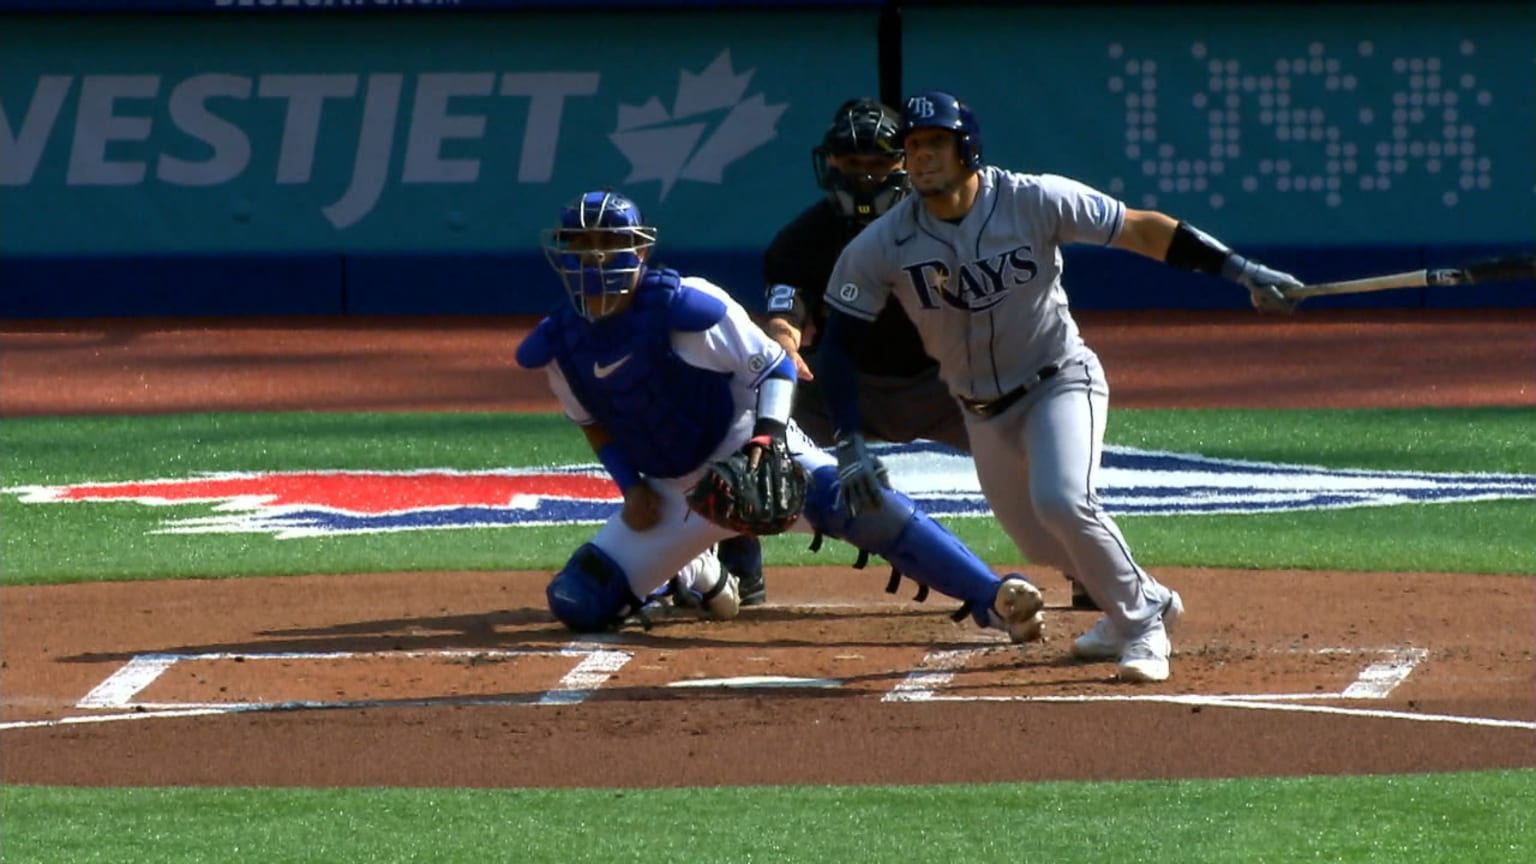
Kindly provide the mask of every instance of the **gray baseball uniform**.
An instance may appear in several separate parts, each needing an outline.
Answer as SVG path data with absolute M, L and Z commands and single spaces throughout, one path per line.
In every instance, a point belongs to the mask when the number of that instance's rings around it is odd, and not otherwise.
M 1061 283 L 1063 243 L 1112 244 L 1123 224 L 1124 204 L 1075 180 L 1053 175 L 1025 175 L 990 166 L 980 168 L 977 199 L 958 225 L 933 217 L 917 195 L 907 197 L 853 239 L 840 257 L 827 290 L 827 302 L 848 315 L 871 321 L 893 296 L 916 327 L 950 391 L 966 409 L 966 422 L 981 488 L 1001 525 L 1028 560 L 1075 574 L 1124 636 L 1132 637 L 1156 623 L 1171 593 L 1135 563 L 1117 526 L 1101 507 L 1092 478 L 1101 456 L 1109 389 L 1097 356 L 1083 343 Z

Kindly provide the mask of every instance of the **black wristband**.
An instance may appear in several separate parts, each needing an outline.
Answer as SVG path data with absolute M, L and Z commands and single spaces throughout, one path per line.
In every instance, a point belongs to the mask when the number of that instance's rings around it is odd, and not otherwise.
M 1219 241 L 1181 220 L 1177 225 L 1164 260 L 1169 266 L 1214 275 L 1223 275 L 1226 263 L 1234 253 Z
M 780 439 L 785 438 L 787 431 L 787 424 L 768 417 L 758 417 L 754 423 L 753 438 L 766 436 L 771 438 Z

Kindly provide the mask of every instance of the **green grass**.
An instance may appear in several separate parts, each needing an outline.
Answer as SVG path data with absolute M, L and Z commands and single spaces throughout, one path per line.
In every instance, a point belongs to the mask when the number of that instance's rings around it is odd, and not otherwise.
M 1536 771 L 1467 774 L 1204 781 L 895 787 L 804 787 L 632 790 L 207 789 L 0 787 L 0 860 L 24 864 L 232 862 L 816 862 L 1303 862 L 1463 864 L 1536 860 Z M 0 423 L 0 486 L 176 477 L 221 470 L 480 468 L 591 461 L 582 437 L 559 417 L 486 414 L 215 414 L 134 418 L 8 419 Z M 168 517 L 207 515 L 207 507 L 151 508 L 128 504 L 28 506 L 0 494 L 0 581 L 7 585 L 70 580 L 416 569 L 551 569 L 592 527 L 447 531 L 279 541 L 264 535 L 175 537 L 148 533 Z M 1514 501 L 1248 516 L 1125 518 L 1120 523 L 1145 564 L 1536 573 L 1536 501 Z M 1212 456 L 1341 467 L 1536 473 L 1536 409 L 1484 409 L 1459 411 L 1116 411 L 1109 442 Z M 818 557 L 804 551 L 805 537 L 771 538 L 767 551 L 772 564 L 852 561 L 852 549 L 832 541 Z M 992 563 L 1015 563 L 1018 555 L 987 519 L 949 523 Z
M 1243 780 L 892 787 L 784 787 L 651 790 L 329 790 L 8 788 L 0 791 L 5 829 L 5 862 L 156 862 L 260 862 L 587 862 L 904 862 L 941 864 L 993 862 L 1297 862 L 1466 864 L 1536 860 L 1536 771 L 1467 774 Z
M 582 436 L 563 419 L 550 415 L 468 414 L 319 414 L 291 413 L 11 419 L 0 424 L 0 483 L 9 486 L 186 476 L 220 470 L 484 468 L 593 461 Z M 12 495 L 0 495 L 0 583 L 410 570 L 556 569 L 592 526 L 421 531 L 398 534 L 277 540 L 266 535 L 167 535 L 151 533 L 167 518 L 208 516 L 208 504 L 151 508 L 135 504 L 23 505 Z M 1536 544 L 1529 541 L 1536 518 L 1536 501 L 1524 500 L 1235 516 L 1123 517 L 1120 523 L 1143 565 L 1536 574 Z M 1536 473 L 1536 409 L 1319 411 L 1117 411 L 1112 417 L 1110 443 L 1223 457 L 1341 467 L 1439 471 Z M 946 523 L 988 562 L 1005 566 L 1024 562 L 991 519 L 956 519 Z M 771 564 L 790 565 L 852 561 L 853 550 L 833 540 L 819 556 L 805 551 L 807 539 L 794 534 L 768 542 Z

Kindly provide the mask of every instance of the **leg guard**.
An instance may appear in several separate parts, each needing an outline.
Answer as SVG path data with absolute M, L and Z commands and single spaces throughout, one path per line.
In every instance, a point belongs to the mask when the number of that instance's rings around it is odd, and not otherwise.
M 816 530 L 884 557 L 906 577 L 967 604 L 978 625 L 988 626 L 987 612 L 994 600 L 1001 580 L 957 538 L 919 509 L 907 495 L 886 488 L 881 508 L 852 517 L 837 502 L 837 468 L 830 466 L 814 471 L 804 514 Z
M 586 542 L 575 551 L 562 570 L 553 577 L 546 590 L 547 601 L 551 612 L 570 629 L 579 632 L 601 632 L 616 626 L 641 606 L 641 601 L 631 591 L 627 577 L 623 570 L 609 555 L 593 544 Z

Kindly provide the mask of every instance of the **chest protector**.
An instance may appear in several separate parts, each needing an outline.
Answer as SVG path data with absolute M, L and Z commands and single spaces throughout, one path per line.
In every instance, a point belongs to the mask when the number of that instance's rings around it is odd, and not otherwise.
M 672 332 L 703 332 L 723 318 L 726 306 L 713 296 L 682 286 L 675 270 L 649 270 L 642 278 L 629 309 L 591 323 L 566 306 L 542 322 L 528 342 L 543 341 L 519 349 L 519 361 L 528 366 L 542 348 L 559 365 L 576 399 L 607 430 L 633 467 L 644 475 L 666 478 L 684 475 L 703 464 L 722 441 L 738 411 L 730 387 L 731 374 L 690 366 L 671 349 Z

